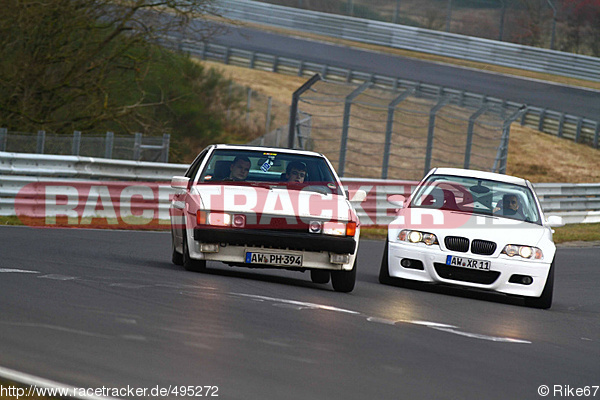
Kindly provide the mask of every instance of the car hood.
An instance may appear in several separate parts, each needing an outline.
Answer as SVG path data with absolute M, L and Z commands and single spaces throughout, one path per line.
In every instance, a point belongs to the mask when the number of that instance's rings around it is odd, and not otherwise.
M 200 198 L 199 207 L 204 210 L 223 211 L 234 213 L 250 213 L 286 217 L 286 216 L 311 217 L 329 220 L 345 221 L 356 220 L 354 209 L 344 196 L 330 193 L 325 194 L 323 190 L 319 191 L 318 188 L 305 187 L 300 190 L 292 189 L 282 186 L 265 187 L 259 186 L 215 185 L 204 185 L 193 187 L 191 195 Z

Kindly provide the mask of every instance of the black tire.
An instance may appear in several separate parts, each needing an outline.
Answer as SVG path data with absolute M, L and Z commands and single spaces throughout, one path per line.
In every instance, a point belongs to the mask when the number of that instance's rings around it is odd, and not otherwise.
M 540 297 L 525 297 L 525 305 L 529 307 L 541 309 L 549 309 L 552 304 L 553 295 L 554 275 L 554 261 L 553 259 L 550 269 L 546 283 L 544 288 Z
M 389 242 L 386 238 L 385 246 L 381 262 L 380 270 L 379 275 L 379 283 L 389 285 L 393 283 L 393 278 L 389 274 L 389 259 L 388 254 Z
M 335 291 L 347 293 L 352 291 L 354 289 L 356 280 L 357 258 L 355 259 L 353 267 L 350 271 L 342 270 L 335 271 L 331 271 L 331 277 L 332 285 Z
M 184 229 L 184 234 L 182 242 L 183 248 L 183 266 L 187 271 L 196 272 L 206 272 L 206 260 L 196 260 L 191 258 L 189 253 L 186 234 Z
M 176 265 L 181 266 L 183 265 L 183 254 L 180 253 L 176 251 L 175 245 L 174 234 L 172 230 L 171 229 L 172 237 L 172 263 Z
M 321 284 L 325 284 L 329 283 L 330 279 L 330 272 L 326 270 L 325 270 L 314 269 L 310 270 L 311 281 L 314 283 Z

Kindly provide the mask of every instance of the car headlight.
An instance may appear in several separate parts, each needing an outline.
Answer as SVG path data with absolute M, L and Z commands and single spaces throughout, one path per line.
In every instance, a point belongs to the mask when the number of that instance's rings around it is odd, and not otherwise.
M 222 212 L 217 212 L 199 211 L 196 215 L 197 223 L 199 225 L 222 226 L 232 226 L 240 228 L 244 227 L 246 223 L 246 216 L 242 214 L 233 214 Z
M 429 246 L 436 244 L 439 244 L 436 235 L 430 233 L 413 230 L 402 230 L 397 237 L 401 241 L 406 241 L 412 243 L 424 243 Z
M 528 259 L 543 259 L 543 254 L 542 250 L 536 247 L 519 245 L 510 244 L 506 245 L 502 252 L 504 254 L 510 257 L 514 257 L 514 256 L 518 255 L 523 258 Z

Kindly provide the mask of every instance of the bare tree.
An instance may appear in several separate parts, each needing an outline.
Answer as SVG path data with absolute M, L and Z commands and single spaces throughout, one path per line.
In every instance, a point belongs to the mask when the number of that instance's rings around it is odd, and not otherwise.
M 148 112 L 148 108 L 158 104 L 168 104 L 169 99 L 169 87 L 155 87 L 150 97 L 147 80 L 152 62 L 168 56 L 156 44 L 158 39 L 175 38 L 185 34 L 192 35 L 200 39 L 212 33 L 213 24 L 196 22 L 203 16 L 214 14 L 212 0 L 127 0 L 115 2 L 108 0 L 0 0 L 3 4 L 0 16 L 0 46 L 2 53 L 0 64 L 0 121 L 2 125 L 22 129 L 45 129 L 53 131 L 94 128 L 104 123 L 112 123 L 125 127 L 133 121 L 139 126 L 145 126 L 158 131 L 162 130 L 161 123 Z

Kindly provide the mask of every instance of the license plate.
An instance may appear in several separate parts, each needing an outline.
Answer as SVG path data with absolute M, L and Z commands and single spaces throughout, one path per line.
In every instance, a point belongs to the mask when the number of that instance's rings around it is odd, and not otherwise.
M 490 262 L 488 261 L 477 260 L 463 257 L 448 255 L 446 261 L 446 265 L 454 266 L 459 267 L 473 269 L 488 271 L 490 270 Z
M 277 265 L 282 266 L 302 266 L 302 255 L 295 255 L 276 253 L 248 252 L 246 252 L 246 256 L 245 263 L 256 264 Z

